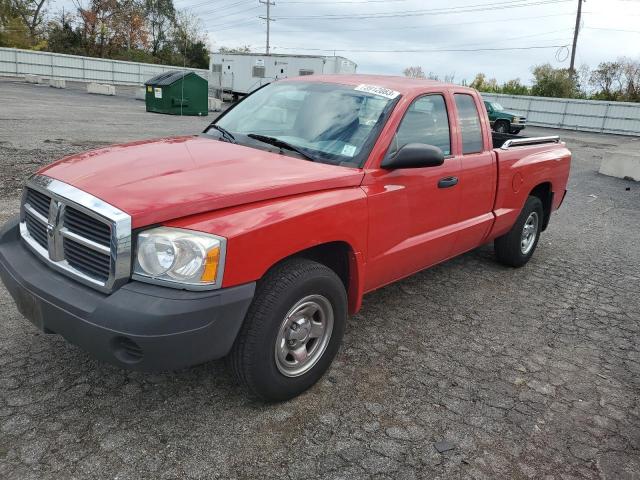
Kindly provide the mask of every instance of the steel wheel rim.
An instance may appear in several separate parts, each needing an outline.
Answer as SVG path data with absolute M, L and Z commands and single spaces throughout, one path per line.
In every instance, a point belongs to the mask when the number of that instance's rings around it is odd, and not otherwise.
M 314 294 L 305 297 L 298 301 L 288 312 L 282 322 L 277 335 L 275 345 L 275 362 L 279 372 L 288 377 L 296 377 L 306 373 L 320 360 L 328 345 L 332 334 L 334 319 L 333 308 L 329 300 L 321 295 Z
M 527 255 L 532 249 L 536 239 L 538 231 L 538 227 L 539 217 L 537 212 L 532 212 L 527 218 L 523 227 L 521 238 L 521 250 L 522 254 Z

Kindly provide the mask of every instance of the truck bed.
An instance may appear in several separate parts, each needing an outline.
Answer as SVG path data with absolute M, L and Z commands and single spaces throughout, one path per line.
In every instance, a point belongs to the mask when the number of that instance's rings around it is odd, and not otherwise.
M 539 145 L 547 143 L 560 143 L 560 140 L 558 136 L 535 137 L 528 137 L 523 135 L 519 135 L 503 133 L 499 133 L 492 131 L 492 136 L 493 148 L 506 148 L 518 146 L 524 146 Z

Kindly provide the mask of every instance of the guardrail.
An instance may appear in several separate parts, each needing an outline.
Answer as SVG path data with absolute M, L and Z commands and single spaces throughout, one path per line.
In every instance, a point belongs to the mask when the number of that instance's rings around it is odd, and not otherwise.
M 185 68 L 178 66 L 172 66 L 113 60 L 98 58 L 0 47 L 0 75 L 5 76 L 39 75 L 44 77 L 84 82 L 102 82 L 116 84 L 141 85 L 151 77 L 169 70 L 182 70 L 193 71 L 204 78 L 209 79 L 209 71 L 202 69 Z
M 640 136 L 640 103 L 600 101 L 511 95 L 487 93 L 482 93 L 483 99 L 500 103 L 504 108 L 526 116 L 528 125 L 596 132 Z

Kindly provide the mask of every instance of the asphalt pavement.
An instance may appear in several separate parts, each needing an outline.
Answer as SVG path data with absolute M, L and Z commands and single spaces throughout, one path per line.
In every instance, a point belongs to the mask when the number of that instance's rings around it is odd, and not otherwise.
M 597 172 L 601 158 L 615 148 L 639 150 L 640 138 L 530 128 L 525 134 L 561 134 L 574 154 L 568 197 L 543 235 L 531 263 L 519 270 L 497 265 L 491 244 L 366 296 L 361 312 L 349 319 L 343 346 L 330 372 L 311 390 L 286 404 L 266 405 L 247 397 L 219 360 L 181 371 L 156 374 L 134 373 L 101 363 L 57 336 L 43 334 L 22 318 L 4 287 L 0 285 L 0 479 L 70 479 L 77 478 L 162 479 L 205 478 L 376 479 L 450 478 L 640 479 L 640 183 L 602 176 Z M 213 117 L 175 117 L 148 113 L 125 89 L 116 98 L 90 95 L 77 88 L 63 90 L 0 79 L 0 223 L 18 212 L 21 184 L 38 167 L 65 155 L 115 142 L 200 132 Z

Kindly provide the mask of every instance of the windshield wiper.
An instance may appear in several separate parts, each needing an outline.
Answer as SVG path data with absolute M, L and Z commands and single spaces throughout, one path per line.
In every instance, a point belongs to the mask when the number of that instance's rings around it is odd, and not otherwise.
M 234 135 L 224 128 L 216 124 L 212 124 L 208 127 L 215 129 L 221 133 L 222 135 L 228 142 L 233 143 L 237 143 L 236 139 L 235 139 Z
M 281 149 L 286 149 L 297 153 L 306 159 L 312 161 L 316 161 L 316 159 L 310 155 L 299 148 L 283 140 L 274 137 L 258 134 L 253 133 L 249 133 L 247 136 L 258 141 L 275 146 Z

